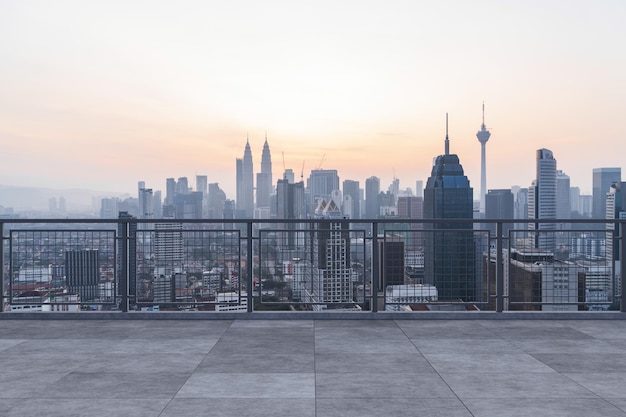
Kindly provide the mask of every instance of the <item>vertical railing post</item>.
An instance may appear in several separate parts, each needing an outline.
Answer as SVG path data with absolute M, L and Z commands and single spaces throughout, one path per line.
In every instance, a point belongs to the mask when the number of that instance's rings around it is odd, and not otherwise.
M 622 313 L 626 313 L 626 292 L 624 290 L 626 283 L 626 273 L 624 270 L 624 262 L 626 259 L 626 239 L 624 239 L 624 232 L 626 232 L 624 229 L 625 224 L 622 219 L 619 223 L 619 235 L 618 239 L 619 245 L 619 260 L 620 272 L 619 276 L 620 288 L 620 310 Z
M 371 301 L 370 311 L 374 313 L 378 311 L 378 290 L 379 270 L 379 261 L 378 232 L 378 224 L 375 220 L 372 223 L 372 266 Z
M 0 313 L 4 311 L 4 298 L 5 290 L 4 283 L 5 277 L 4 272 L 5 268 L 5 264 L 6 258 L 5 260 L 4 243 L 4 222 L 0 222 L 0 303 L 1 301 L 0 308 Z
M 252 219 L 246 222 L 247 227 L 246 231 L 247 235 L 246 237 L 247 247 L 246 261 L 247 265 L 247 312 L 252 314 L 253 310 L 253 295 L 254 291 L 253 284 L 253 264 L 252 229 L 253 231 Z
M 503 233 L 502 221 L 498 221 L 496 224 L 496 266 L 495 270 L 496 276 L 496 312 L 500 313 L 503 312 L 504 306 L 504 288 L 503 265 L 503 259 L 502 255 L 503 245 L 502 243 L 503 239 L 502 233 Z
M 120 308 L 122 312 L 128 312 L 129 306 L 128 298 L 129 282 L 129 269 L 128 265 L 129 261 L 129 221 L 126 217 L 118 219 L 120 233 L 119 239 L 120 245 L 119 245 L 121 253 L 118 254 L 121 260 L 121 265 L 120 276 L 118 279 L 120 295 L 121 295 L 121 303 Z

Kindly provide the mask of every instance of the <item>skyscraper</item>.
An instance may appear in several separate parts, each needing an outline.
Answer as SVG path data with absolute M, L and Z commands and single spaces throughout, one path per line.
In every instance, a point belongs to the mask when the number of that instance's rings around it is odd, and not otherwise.
M 351 219 L 360 219 L 360 202 L 359 191 L 360 185 L 358 181 L 350 180 L 344 180 L 343 183 L 344 210 L 343 214 Z M 347 205 L 345 204 L 348 200 L 350 202 L 349 206 L 349 210 L 346 209 Z
M 236 159 L 237 171 L 237 175 L 236 182 L 237 192 L 236 209 L 242 214 L 244 218 L 253 218 L 254 208 L 254 199 L 253 166 L 252 155 L 248 138 L 247 140 L 244 151 L 243 159 Z
M 206 175 L 196 175 L 196 192 L 202 192 L 202 217 L 206 219 L 208 212 L 208 179 Z
M 475 300 L 476 286 L 475 249 L 473 235 L 473 191 L 457 155 L 449 153 L 449 141 L 446 115 L 445 153 L 436 158 L 424 192 L 424 219 L 468 219 L 467 223 L 438 222 L 424 225 L 425 232 L 424 236 L 425 242 L 424 252 L 425 272 L 424 283 L 436 286 L 441 300 L 462 300 L 466 302 Z
M 379 200 L 380 188 L 380 178 L 373 176 L 366 179 L 365 188 L 365 217 L 368 219 L 374 219 L 378 217 L 380 213 L 380 204 Z
M 483 114 L 483 118 L 481 128 L 481 130 L 477 132 L 477 137 L 481 145 L 481 178 L 480 201 L 480 212 L 485 214 L 486 206 L 486 195 L 487 191 L 486 178 L 486 144 L 490 137 L 490 132 L 486 128 L 484 120 L 484 102 L 482 109 Z
M 592 211 L 592 217 L 595 219 L 603 219 L 606 215 L 606 195 L 610 190 L 611 185 L 617 182 L 621 182 L 621 168 L 615 167 L 611 167 L 607 168 L 593 168 L 592 191 L 593 196 Z
M 317 206 L 319 200 L 322 199 L 328 200 L 331 198 L 333 191 L 340 189 L 338 172 L 334 169 L 316 169 L 311 171 L 310 177 L 307 182 L 307 187 L 310 194 L 310 212 L 312 213 Z
M 138 218 L 143 219 L 150 219 L 154 218 L 154 201 L 153 190 L 150 188 L 145 188 L 145 181 L 138 181 L 138 203 L 139 209 Z
M 411 196 L 402 196 L 398 198 L 397 213 L 399 219 L 423 219 L 423 208 L 424 200 L 421 195 L 417 197 Z M 412 250 L 422 250 L 423 246 L 423 232 L 422 234 L 423 227 L 423 223 L 411 223 L 409 227 L 411 231 L 405 240 L 406 247 Z
M 571 209 L 571 198 L 570 181 L 570 177 L 561 170 L 557 170 L 556 175 L 556 215 L 557 219 L 570 219 L 572 210 Z
M 514 197 L 512 191 L 509 189 L 496 189 L 494 190 L 489 190 L 486 196 L 485 217 L 487 219 L 514 219 Z M 509 231 L 514 225 L 510 223 L 504 223 L 502 231 L 504 237 L 508 236 Z M 496 223 L 491 223 L 486 225 L 492 235 L 496 234 Z
M 557 163 L 553 155 L 552 151 L 544 148 L 537 150 L 536 158 L 536 179 L 529 188 L 528 203 L 528 219 L 556 219 L 557 215 L 557 201 L 556 197 L 557 189 Z M 551 230 L 556 230 L 556 223 L 529 223 L 529 230 L 538 230 L 541 232 L 532 234 L 534 241 L 534 246 L 537 248 L 551 251 L 555 251 L 555 237 L 554 232 L 545 232 Z
M 286 179 L 282 179 L 277 181 L 276 200 L 277 207 L 276 214 L 277 220 L 286 219 L 305 219 L 307 216 L 304 186 L 304 182 L 291 183 Z M 293 249 L 303 245 L 304 238 L 295 231 L 304 229 L 305 225 L 298 223 L 287 223 L 281 226 L 288 231 L 278 233 L 280 245 L 289 249 Z
M 262 152 L 261 167 L 261 172 L 257 173 L 256 192 L 256 208 L 270 208 L 270 199 L 273 187 L 271 154 L 266 136 Z
M 65 252 L 65 269 L 67 284 L 69 291 L 78 293 L 82 302 L 97 299 L 97 293 L 99 274 L 98 250 L 69 250 Z

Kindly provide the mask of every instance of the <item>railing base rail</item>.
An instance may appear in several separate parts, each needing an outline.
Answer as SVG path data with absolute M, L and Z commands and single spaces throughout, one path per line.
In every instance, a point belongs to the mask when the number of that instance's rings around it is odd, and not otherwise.
M 438 320 L 626 320 L 626 315 L 618 311 L 604 312 L 517 312 L 511 311 L 499 313 L 491 311 L 461 312 L 450 312 L 440 311 L 438 312 L 293 312 L 254 312 L 250 313 L 180 312 L 55 312 L 21 312 L 17 313 L 7 312 L 0 314 L 0 320 L 272 320 L 276 321 L 283 320 L 423 320 L 427 321 Z

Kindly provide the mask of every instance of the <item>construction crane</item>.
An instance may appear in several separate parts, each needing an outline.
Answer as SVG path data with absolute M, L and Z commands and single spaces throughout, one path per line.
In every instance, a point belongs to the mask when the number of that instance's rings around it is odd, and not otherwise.
M 315 169 L 317 170 L 321 169 L 324 162 L 325 162 L 326 156 L 324 153 L 319 163 Z

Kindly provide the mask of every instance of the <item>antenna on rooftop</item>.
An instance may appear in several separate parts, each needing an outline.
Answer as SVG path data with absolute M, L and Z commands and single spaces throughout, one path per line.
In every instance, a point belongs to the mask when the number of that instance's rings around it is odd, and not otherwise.
M 448 113 L 446 113 L 446 127 L 445 146 L 445 155 L 449 155 L 449 146 L 448 127 Z

